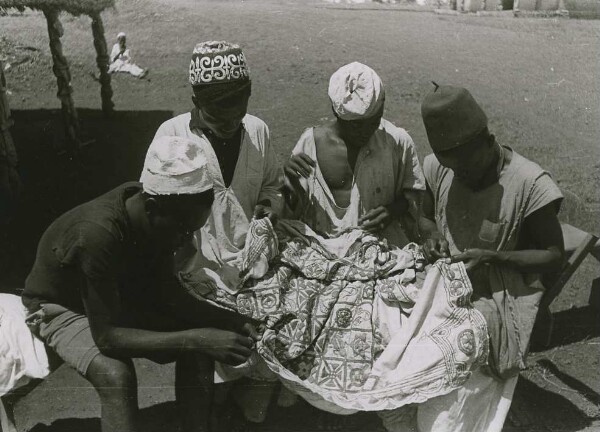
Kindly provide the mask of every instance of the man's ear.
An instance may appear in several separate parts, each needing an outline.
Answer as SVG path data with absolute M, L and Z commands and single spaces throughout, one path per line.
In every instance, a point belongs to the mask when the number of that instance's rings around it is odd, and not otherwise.
M 488 136 L 488 144 L 489 146 L 493 146 L 494 145 L 496 141 L 495 140 L 495 135 L 490 133 Z
M 159 205 L 156 199 L 151 197 L 145 199 L 144 204 L 145 210 L 145 214 L 149 217 L 156 215 L 158 212 Z

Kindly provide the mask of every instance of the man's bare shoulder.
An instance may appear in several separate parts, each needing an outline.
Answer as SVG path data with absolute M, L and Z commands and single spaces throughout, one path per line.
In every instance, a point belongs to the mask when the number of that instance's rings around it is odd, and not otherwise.
M 315 143 L 316 149 L 332 150 L 336 148 L 341 146 L 345 146 L 344 142 L 339 135 L 334 121 L 314 127 L 313 130 L 313 136 Z

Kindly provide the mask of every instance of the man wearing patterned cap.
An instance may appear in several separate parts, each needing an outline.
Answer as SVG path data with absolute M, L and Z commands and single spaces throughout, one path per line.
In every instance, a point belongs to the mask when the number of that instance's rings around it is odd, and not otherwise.
M 203 149 L 207 157 L 209 171 L 213 179 L 215 200 L 208 221 L 195 235 L 195 250 L 185 269 L 191 273 L 198 269 L 210 268 L 216 276 L 231 271 L 235 272 L 236 264 L 241 258 L 251 218 L 269 217 L 274 219 L 282 206 L 281 192 L 283 175 L 270 142 L 269 129 L 263 121 L 247 113 L 252 84 L 244 53 L 238 45 L 222 41 L 207 41 L 199 44 L 194 48 L 189 66 L 189 80 L 193 92 L 192 99 L 194 107 L 189 113 L 185 113 L 163 123 L 156 132 L 156 137 L 167 135 L 181 136 L 191 140 Z M 265 409 L 243 405 L 246 416 L 257 422 L 264 420 Z M 217 363 L 218 373 L 217 380 L 229 381 L 240 376 L 224 371 Z M 259 400 L 259 396 L 248 396 L 247 400 L 254 401 Z
M 173 252 L 208 218 L 213 200 L 213 184 L 202 148 L 192 141 L 177 137 L 162 137 L 155 140 L 148 150 L 140 183 L 126 183 L 107 193 L 64 214 L 51 224 L 40 240 L 35 263 L 26 281 L 23 302 L 31 314 L 27 324 L 60 357 L 94 385 L 102 403 L 102 431 L 122 432 L 137 431 L 137 383 L 132 358 L 144 357 L 160 363 L 176 361 L 176 395 L 184 430 L 191 431 L 207 430 L 212 387 L 214 360 L 235 365 L 246 361 L 258 336 L 252 325 L 241 316 L 196 300 L 179 282 L 173 270 Z
M 489 131 L 487 116 L 468 90 L 458 87 L 436 85 L 422 102 L 422 117 L 433 154 L 424 159 L 424 172 L 428 188 L 423 204 L 422 232 L 426 234 L 424 249 L 432 262 L 439 258 L 464 262 L 473 285 L 473 304 L 486 318 L 490 339 L 489 367 L 487 373 L 476 371 L 463 388 L 424 404 L 419 409 L 419 431 L 477 431 L 500 430 L 508 408 L 500 409 L 500 396 L 510 399 L 519 371 L 525 367 L 525 357 L 539 302 L 543 291 L 535 273 L 551 273 L 561 266 L 564 253 L 563 238 L 557 214 L 563 196 L 549 173 L 507 146 L 499 144 Z
M 209 219 L 197 237 L 198 245 L 206 258 L 216 265 L 233 261 L 238 257 L 244 246 L 249 223 L 253 216 L 273 216 L 281 206 L 281 192 L 282 176 L 270 140 L 268 127 L 263 121 L 247 113 L 252 84 L 244 54 L 238 45 L 225 42 L 210 41 L 199 44 L 195 47 L 189 69 L 189 79 L 192 87 L 194 108 L 188 113 L 176 117 L 163 123 L 156 132 L 156 137 L 167 135 L 181 136 L 193 141 L 203 149 L 207 157 L 209 171 L 214 181 L 215 202 Z
M 418 217 L 418 203 L 425 184 L 412 139 L 405 130 L 397 127 L 383 118 L 385 94 L 381 80 L 374 70 L 363 64 L 356 62 L 343 66 L 331 76 L 328 93 L 335 117 L 335 121 L 307 129 L 300 138 L 285 166 L 285 174 L 288 181 L 288 203 L 293 215 L 323 234 L 333 235 L 347 228 L 358 226 L 387 238 L 392 244 L 404 246 L 415 233 L 413 229 Z

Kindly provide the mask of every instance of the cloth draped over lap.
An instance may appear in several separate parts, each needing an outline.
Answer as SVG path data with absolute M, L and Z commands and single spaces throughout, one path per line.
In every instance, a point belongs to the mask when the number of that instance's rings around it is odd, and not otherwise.
M 472 288 L 462 263 L 446 265 L 440 261 L 424 270 L 422 254 L 416 245 L 411 244 L 403 249 L 392 247 L 360 229 L 349 230 L 329 239 L 322 238 L 300 221 L 280 220 L 276 232 L 268 218 L 251 222 L 236 281 L 228 270 L 227 283 L 200 269 L 178 275 L 187 288 L 196 297 L 237 311 L 265 323 L 266 330 L 257 345 L 258 363 L 251 361 L 255 370 L 264 365 L 289 388 L 317 407 L 336 413 L 388 410 L 412 403 L 419 403 L 454 390 L 468 379 L 472 370 L 487 363 L 488 338 L 485 320 L 470 304 Z
M 26 384 L 33 378 L 45 378 L 49 373 L 48 359 L 43 342 L 34 337 L 26 323 L 27 312 L 19 296 L 8 294 L 0 294 L 0 397 L 8 393 L 13 389 Z

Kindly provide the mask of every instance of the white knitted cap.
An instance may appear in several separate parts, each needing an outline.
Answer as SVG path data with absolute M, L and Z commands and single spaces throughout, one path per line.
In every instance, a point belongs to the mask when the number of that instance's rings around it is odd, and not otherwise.
M 328 93 L 330 99 L 334 110 L 342 120 L 353 120 L 369 118 L 378 112 L 384 101 L 384 89 L 380 78 L 374 70 L 364 64 L 357 62 L 353 62 L 338 69 L 330 78 Z
M 140 180 L 143 186 L 143 191 L 151 195 L 167 195 L 198 194 L 213 188 L 213 182 L 208 170 L 208 162 L 200 145 L 193 141 L 186 138 L 174 136 L 163 136 L 154 139 L 149 148 L 146 156 Z

